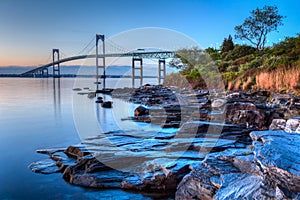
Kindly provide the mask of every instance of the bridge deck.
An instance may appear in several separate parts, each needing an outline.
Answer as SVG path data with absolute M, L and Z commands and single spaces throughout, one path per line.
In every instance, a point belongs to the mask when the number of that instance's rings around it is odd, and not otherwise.
M 173 51 L 155 51 L 151 52 L 135 52 L 121 53 L 117 53 L 105 54 L 105 57 L 130 57 L 141 58 L 158 59 L 162 59 L 171 58 L 175 56 L 175 52 Z M 52 66 L 54 63 L 54 65 L 62 63 L 71 61 L 76 60 L 91 58 L 96 58 L 96 54 L 92 54 L 90 55 L 82 55 L 74 56 L 58 60 L 59 61 L 52 62 L 41 66 L 23 73 L 22 72 L 21 76 L 24 76 L 35 73 L 35 72 L 40 71 Z M 98 56 L 99 58 L 103 58 L 103 54 L 99 54 Z

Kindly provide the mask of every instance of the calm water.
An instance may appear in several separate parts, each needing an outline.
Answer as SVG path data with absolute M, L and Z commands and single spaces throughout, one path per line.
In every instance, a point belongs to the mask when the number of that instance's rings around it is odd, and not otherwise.
M 9 78 L 0 78 L 0 150 L 1 154 L 0 177 L 0 199 L 105 199 L 148 199 L 140 194 L 128 193 L 121 190 L 90 190 L 68 184 L 61 177 L 60 173 L 48 175 L 37 174 L 32 172 L 28 167 L 31 162 L 48 158 L 47 156 L 34 152 L 40 148 L 48 148 L 65 147 L 69 145 L 80 143 L 80 139 L 83 135 L 78 134 L 74 120 L 73 111 L 74 81 L 76 79 L 61 79 L 59 84 L 51 79 Z M 116 128 L 115 122 L 112 124 L 108 122 L 107 129 Z M 117 115 L 112 111 L 108 117 Z

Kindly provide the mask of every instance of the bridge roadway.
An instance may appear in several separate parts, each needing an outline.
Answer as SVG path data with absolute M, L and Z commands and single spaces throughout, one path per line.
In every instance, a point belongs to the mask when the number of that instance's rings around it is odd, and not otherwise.
M 117 53 L 105 54 L 105 57 L 126 57 L 139 58 L 158 59 L 165 59 L 174 57 L 176 53 L 175 51 L 149 51 L 147 52 L 135 52 L 121 53 Z M 55 65 L 66 62 L 76 60 L 91 58 L 96 58 L 96 54 L 92 54 L 90 55 L 82 55 L 74 56 L 66 58 L 61 59 L 57 61 L 46 64 L 36 68 L 28 71 L 21 74 L 21 76 L 26 76 L 30 74 L 33 74 L 39 71 L 43 71 L 43 70 Z M 98 57 L 99 58 L 103 58 L 103 54 L 99 54 Z

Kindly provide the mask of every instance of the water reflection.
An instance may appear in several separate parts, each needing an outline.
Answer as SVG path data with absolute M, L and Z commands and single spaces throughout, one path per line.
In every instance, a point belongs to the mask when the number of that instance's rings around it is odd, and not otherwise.
M 56 119 L 60 119 L 61 117 L 61 91 L 60 78 L 53 78 L 53 104 L 54 112 Z

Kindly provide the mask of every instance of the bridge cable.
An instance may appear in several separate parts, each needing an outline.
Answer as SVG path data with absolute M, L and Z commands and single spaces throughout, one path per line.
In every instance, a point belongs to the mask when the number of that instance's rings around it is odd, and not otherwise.
M 77 55 L 79 55 L 83 53 L 92 43 L 94 40 L 95 42 L 94 36 L 93 36 L 90 41 L 82 50 L 77 53 Z M 88 51 L 87 53 L 89 53 Z

